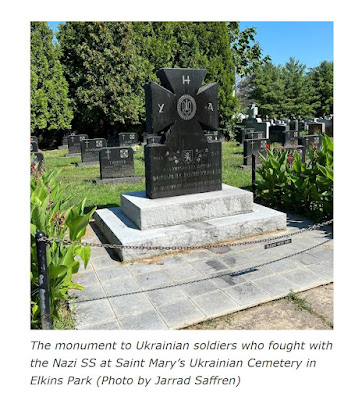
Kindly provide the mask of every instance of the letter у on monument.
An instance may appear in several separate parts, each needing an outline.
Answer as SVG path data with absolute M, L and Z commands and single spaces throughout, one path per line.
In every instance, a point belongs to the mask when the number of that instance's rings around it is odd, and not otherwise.
M 155 135 L 167 131 L 167 138 L 165 143 L 148 143 L 145 147 L 145 159 L 146 193 L 149 198 L 157 198 L 212 191 L 221 190 L 222 186 L 221 171 L 221 141 L 208 141 L 204 134 L 204 130 L 218 130 L 217 83 L 212 83 L 202 86 L 207 70 L 201 69 L 166 68 L 158 71 L 157 75 L 161 82 L 162 86 L 152 82 L 145 85 L 147 133 Z

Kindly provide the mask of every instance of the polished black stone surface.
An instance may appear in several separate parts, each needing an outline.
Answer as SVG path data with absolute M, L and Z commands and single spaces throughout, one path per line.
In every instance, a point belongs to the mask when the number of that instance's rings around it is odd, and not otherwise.
M 134 146 L 138 144 L 138 134 L 133 132 L 120 132 L 122 133 L 118 133 L 119 142 L 119 146 Z
M 93 162 L 98 162 L 99 160 L 99 152 L 102 148 L 107 147 L 107 144 L 106 139 L 102 138 L 97 138 L 93 139 L 87 139 L 83 140 L 80 142 L 82 163 Z
M 133 151 L 132 147 L 113 147 L 109 148 L 104 148 L 99 151 L 100 175 L 102 179 L 129 177 L 134 175 L 134 164 Z
M 86 134 L 82 134 L 78 135 L 71 135 L 67 137 L 68 151 L 69 154 L 78 153 L 82 152 L 81 151 L 81 146 L 80 144 L 82 140 L 88 139 L 88 135 Z
M 260 152 L 264 157 L 266 154 L 266 147 L 269 143 L 269 140 L 265 138 L 261 138 L 263 139 L 248 139 L 244 140 L 243 145 L 244 166 L 245 165 L 252 165 L 252 159 L 251 155 L 254 154 L 256 155 L 256 163 L 258 164 L 260 163 L 259 154 Z
M 274 142 L 281 143 L 282 143 L 283 139 L 282 133 L 287 130 L 289 130 L 289 127 L 286 125 L 273 125 L 269 127 L 269 137 L 270 143 L 276 143 Z
M 160 79 L 162 86 L 152 83 L 145 85 L 146 101 L 147 133 L 156 135 L 163 131 L 164 143 L 149 143 L 144 147 L 145 155 L 146 193 L 149 198 L 156 198 L 220 190 L 222 186 L 221 175 L 221 141 L 209 141 L 203 130 L 218 131 L 217 83 L 213 83 L 202 86 L 207 70 L 187 69 L 170 69 L 166 68 L 158 71 L 157 75 Z

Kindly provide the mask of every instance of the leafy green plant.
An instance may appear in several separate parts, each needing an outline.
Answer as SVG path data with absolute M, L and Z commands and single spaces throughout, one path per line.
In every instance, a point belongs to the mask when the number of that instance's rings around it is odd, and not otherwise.
M 326 220 L 332 218 L 333 212 L 333 139 L 327 136 L 323 136 L 321 149 L 310 148 L 306 162 L 302 161 L 300 155 L 295 151 L 291 153 L 287 151 L 281 152 L 266 149 L 267 157 L 259 156 L 262 161 L 262 167 L 257 170 L 261 179 L 256 182 L 257 194 L 263 198 L 270 205 L 277 206 L 282 209 L 292 211 L 309 217 L 319 221 Z
M 76 206 L 69 206 L 70 196 L 66 196 L 60 184 L 55 182 L 62 170 L 47 172 L 40 171 L 34 165 L 31 170 L 31 209 L 30 213 L 31 219 L 31 324 L 32 328 L 39 328 L 40 322 L 40 307 L 36 243 L 35 236 L 37 232 L 44 232 L 47 237 L 61 240 L 68 238 L 73 241 L 80 242 L 86 231 L 87 226 L 95 208 L 88 213 L 84 213 L 85 198 Z M 84 289 L 72 281 L 72 275 L 78 271 L 81 259 L 87 267 L 90 256 L 90 247 L 72 244 L 67 246 L 60 242 L 52 242 L 47 248 L 47 258 L 50 294 L 50 305 L 52 318 L 58 319 L 57 302 L 68 299 L 67 290 L 72 289 Z

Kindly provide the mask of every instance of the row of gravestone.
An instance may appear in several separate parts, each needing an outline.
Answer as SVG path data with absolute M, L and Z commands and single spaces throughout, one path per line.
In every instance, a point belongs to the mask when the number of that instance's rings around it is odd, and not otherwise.
M 311 134 L 320 133 L 331 135 L 333 136 L 333 115 L 326 116 L 322 118 L 308 118 L 302 119 L 299 115 L 297 118 L 285 119 L 270 118 L 267 116 L 263 119 L 258 116 L 258 107 L 254 104 L 250 104 L 248 111 L 248 116 L 241 114 L 238 115 L 239 125 L 240 127 L 249 128 L 255 128 L 256 130 L 265 132 L 265 137 L 269 138 L 269 126 L 278 125 L 284 126 L 288 125 L 287 130 L 307 131 Z
M 269 139 L 262 137 L 262 132 L 248 132 L 243 142 L 243 147 L 244 165 L 249 166 L 252 164 L 251 154 L 255 154 L 256 158 L 256 163 L 260 165 L 259 153 L 266 157 L 266 149 L 269 148 L 272 143 L 281 143 L 281 148 L 275 147 L 273 151 L 282 151 L 280 150 L 291 152 L 297 151 L 303 161 L 306 161 L 307 156 L 310 149 L 319 149 L 321 145 L 321 139 L 320 135 L 313 135 L 299 136 L 299 131 L 284 131 L 271 136 Z

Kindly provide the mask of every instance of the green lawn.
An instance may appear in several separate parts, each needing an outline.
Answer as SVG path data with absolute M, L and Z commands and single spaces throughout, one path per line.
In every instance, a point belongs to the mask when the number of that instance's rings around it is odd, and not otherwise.
M 97 208 L 115 207 L 120 205 L 120 194 L 123 193 L 145 190 L 143 147 L 138 147 L 138 151 L 134 153 L 135 174 L 143 176 L 142 182 L 132 184 L 106 185 L 96 185 L 92 183 L 93 179 L 99 178 L 99 166 L 89 166 L 77 167 L 75 162 L 81 162 L 80 157 L 64 157 L 68 150 L 59 150 L 43 151 L 47 171 L 59 168 L 63 169 L 59 179 L 66 185 L 66 193 L 72 195 L 72 204 L 78 204 L 85 196 L 87 199 L 86 204 L 87 210 L 97 205 Z M 248 190 L 251 190 L 251 170 L 244 170 L 238 167 L 243 164 L 242 151 L 242 147 L 238 147 L 236 142 L 224 142 L 222 145 L 223 169 L 223 183 Z

